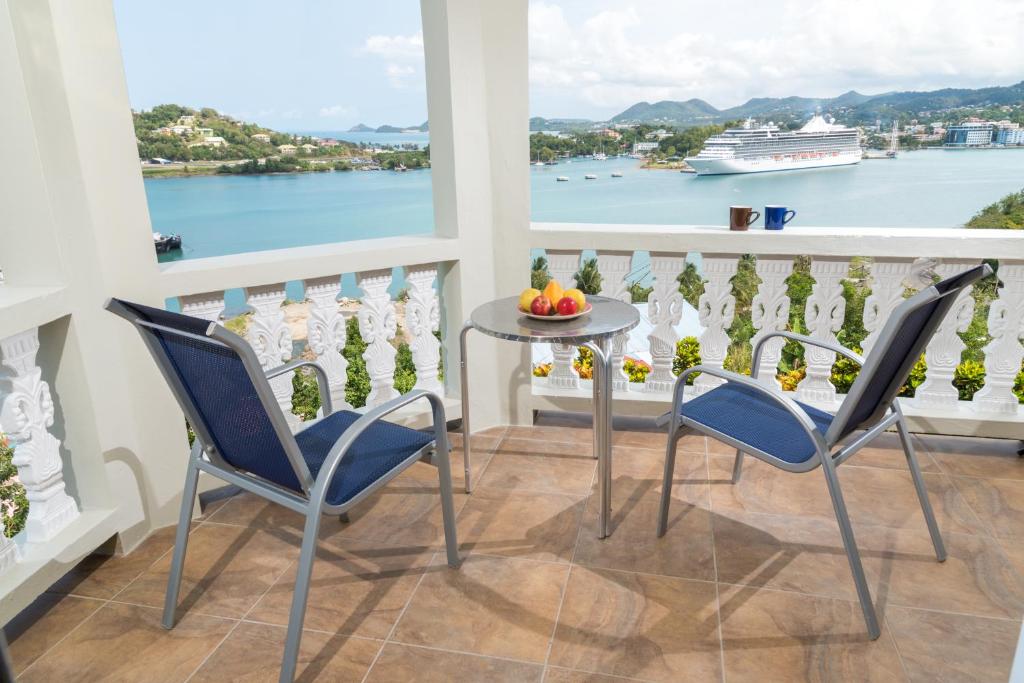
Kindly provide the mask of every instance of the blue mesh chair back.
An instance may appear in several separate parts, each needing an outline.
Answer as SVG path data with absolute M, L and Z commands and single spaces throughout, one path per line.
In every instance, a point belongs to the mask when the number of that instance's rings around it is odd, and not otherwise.
M 176 377 L 185 396 L 176 397 L 190 419 L 202 421 L 196 428 L 208 434 L 221 458 L 234 468 L 244 470 L 297 492 L 303 489 L 242 359 L 233 349 L 213 339 L 203 339 L 211 323 L 205 320 L 121 300 L 116 300 L 141 321 L 159 326 L 167 330 L 141 325 L 137 328 L 153 342 L 150 346 L 163 355 Z M 186 336 L 173 331 L 180 331 L 194 336 Z
M 828 434 L 828 440 L 834 443 L 863 426 L 870 426 L 883 416 L 907 380 L 914 365 L 921 356 L 939 324 L 954 303 L 959 292 L 974 282 L 992 272 L 989 266 L 981 265 L 937 283 L 915 295 L 901 304 L 889 319 L 880 334 L 878 343 L 872 351 L 848 395 L 849 406 L 844 405 Z

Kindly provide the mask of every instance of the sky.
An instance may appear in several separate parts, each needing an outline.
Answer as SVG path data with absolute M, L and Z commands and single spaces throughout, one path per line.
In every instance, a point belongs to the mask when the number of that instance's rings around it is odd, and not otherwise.
M 1023 0 L 813 0 L 742 0 L 730 3 L 684 0 L 533 0 L 530 4 L 530 115 L 606 119 L 639 101 L 702 99 L 722 109 L 756 97 L 832 97 L 852 89 L 868 95 L 889 91 L 1006 85 L 1024 80 L 1024 51 L 1018 47 L 1024 31 Z M 372 3 L 331 0 L 177 0 L 171 4 L 129 0 L 114 0 L 132 106 L 137 109 L 170 102 L 197 107 L 210 106 L 239 118 L 286 131 L 344 130 L 355 124 L 417 125 L 427 119 L 419 3 L 412 0 L 380 0 Z

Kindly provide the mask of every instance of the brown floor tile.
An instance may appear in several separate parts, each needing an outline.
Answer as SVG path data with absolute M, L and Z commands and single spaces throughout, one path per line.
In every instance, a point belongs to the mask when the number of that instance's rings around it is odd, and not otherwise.
M 157 530 L 131 552 L 123 555 L 106 555 L 94 554 L 87 557 L 49 588 L 50 592 L 106 599 L 111 598 L 140 575 L 162 556 L 172 550 L 177 527 L 172 526 Z
M 178 607 L 178 616 L 191 612 L 231 618 L 241 618 L 297 557 L 298 551 L 294 545 L 271 532 L 256 528 L 203 524 L 191 534 L 188 546 Z M 119 601 L 158 607 L 163 605 L 171 559 L 168 553 L 117 596 Z
M 393 639 L 399 642 L 534 662 L 544 662 L 568 567 L 559 565 L 516 559 L 500 559 L 469 556 L 459 569 L 433 572 L 425 576 L 397 627 Z
M 711 537 L 711 515 L 706 509 L 675 499 L 670 509 L 668 531 L 664 537 L 658 538 L 656 532 L 659 504 L 652 496 L 636 503 L 614 496 L 609 538 L 599 539 L 599 498 L 593 495 L 589 500 L 574 562 L 581 565 L 711 581 L 715 580 L 714 550 Z
M 472 444 L 474 452 L 487 453 L 493 452 L 504 436 L 507 430 L 507 426 L 502 426 L 474 432 Z M 449 432 L 449 439 L 450 445 L 453 450 L 461 450 L 463 435 L 459 432 Z
M 1017 541 L 1000 540 L 999 544 L 1007 556 L 1018 575 L 1024 578 L 1024 543 Z
M 432 551 L 424 552 L 419 548 L 386 547 L 364 541 L 340 539 L 320 545 L 315 559 L 304 627 L 334 633 L 384 639 L 390 631 L 424 572 L 441 571 L 444 566 L 443 554 L 431 566 Z M 260 600 L 246 618 L 255 621 L 287 626 L 292 601 L 297 563 L 293 563 L 289 569 Z
M 883 683 L 906 680 L 892 637 L 884 627 L 880 638 L 874 641 L 869 639 L 859 605 L 854 602 L 751 587 L 722 586 L 722 631 L 726 681 L 773 681 L 876 681 Z
M 297 543 L 301 543 L 301 536 L 304 524 L 304 516 L 290 509 L 249 492 L 242 492 L 228 499 L 204 520 L 217 524 L 228 524 L 286 532 L 295 536 Z
M 396 477 L 395 482 L 400 483 L 407 480 L 414 481 L 433 486 L 439 486 L 438 468 L 433 465 L 425 462 L 417 462 Z M 451 450 L 449 458 L 452 482 L 455 492 L 463 492 L 465 488 L 465 466 L 461 449 Z M 492 451 L 484 449 L 474 449 L 471 454 L 472 460 L 472 483 L 476 485 L 492 456 Z M 496 444 L 498 439 L 493 439 Z
M 909 469 L 906 460 L 898 434 L 891 432 L 887 432 L 878 436 L 868 445 L 860 449 L 845 462 L 843 467 L 861 467 L 865 466 L 905 470 Z M 937 472 L 942 471 L 929 454 L 926 446 L 919 436 L 912 435 L 912 441 L 918 465 L 923 472 Z
M 618 676 L 613 676 L 572 670 L 555 667 L 548 667 L 544 679 L 545 683 L 619 683 L 642 680 Z
M 206 682 L 240 681 L 273 683 L 278 680 L 286 635 L 285 627 L 242 622 L 220 645 L 190 680 L 197 683 Z M 381 643 L 377 641 L 329 635 L 313 631 L 305 631 L 301 639 L 296 677 L 297 681 L 351 681 L 357 683 L 362 680 L 380 648 Z
M 491 459 L 479 483 L 480 487 L 552 492 L 582 495 L 587 494 L 593 481 L 597 461 L 582 449 L 568 444 L 506 437 Z
M 616 498 L 623 496 L 633 500 L 659 500 L 664 470 L 665 452 L 633 447 L 614 447 L 612 461 L 613 494 Z M 704 454 L 679 451 L 676 456 L 673 483 L 673 497 L 707 508 L 710 504 L 710 490 L 707 465 L 707 458 Z M 597 491 L 597 481 L 592 491 Z
M 458 517 L 458 536 L 463 552 L 526 558 L 562 562 L 571 561 L 586 501 L 585 497 L 566 494 L 503 490 L 481 487 L 474 492 Z
M 492 683 L 526 683 L 541 680 L 543 666 L 492 658 L 389 643 L 384 648 L 366 680 L 370 683 L 394 683 L 398 681 L 412 683 L 448 683 L 452 681 L 476 681 Z
M 942 469 L 950 474 L 966 476 L 1024 480 L 1024 459 L 1017 455 L 1017 451 L 1020 447 L 1020 441 L 1010 440 L 932 436 L 926 435 L 921 437 L 929 452 Z
M 235 622 L 223 619 L 195 614 L 186 614 L 172 630 L 164 630 L 160 624 L 160 610 L 114 603 L 109 603 L 32 666 L 18 679 L 24 682 L 40 681 L 46 683 L 59 680 L 63 683 L 96 681 L 100 680 L 161 682 L 184 681 L 199 665 L 229 631 Z
M 549 661 L 552 665 L 572 669 L 661 681 L 707 681 L 720 679 L 720 653 L 714 584 L 681 579 L 598 569 L 574 567 L 569 580 Z
M 951 477 L 957 489 L 991 533 L 1000 538 L 1024 541 L 1024 480 L 988 479 L 961 477 Z
M 894 638 L 904 665 L 912 681 L 925 683 L 1006 681 L 1009 676 L 1020 627 L 1017 621 L 983 618 L 891 607 L 886 611 L 886 620 Z
M 52 594 L 43 594 L 2 628 L 7 638 L 15 672 L 21 672 L 98 610 L 104 603 L 97 600 Z
M 552 420 L 547 420 L 531 426 L 523 425 L 513 425 L 508 427 L 505 435 L 505 439 L 527 439 L 544 441 L 550 443 L 572 444 L 587 449 L 587 454 L 594 443 L 589 421 L 585 425 L 581 422 L 573 426 L 551 424 Z

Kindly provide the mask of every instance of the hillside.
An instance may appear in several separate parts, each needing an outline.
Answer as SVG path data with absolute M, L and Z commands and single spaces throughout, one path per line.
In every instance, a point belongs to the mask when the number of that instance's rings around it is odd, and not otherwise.
M 346 132 L 360 132 L 364 133 L 368 132 L 385 133 L 399 133 L 411 130 L 421 132 L 429 132 L 429 123 L 425 122 L 417 126 L 406 126 L 402 127 L 385 124 L 378 127 L 374 128 L 362 123 L 355 125 Z

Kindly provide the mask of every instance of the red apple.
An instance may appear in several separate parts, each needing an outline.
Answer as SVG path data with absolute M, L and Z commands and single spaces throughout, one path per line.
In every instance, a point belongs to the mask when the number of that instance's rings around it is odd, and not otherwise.
M 534 315 L 549 316 L 553 310 L 551 302 L 546 296 L 541 295 L 534 298 L 530 306 L 530 310 Z
M 566 296 L 559 301 L 557 305 L 557 310 L 558 314 L 563 316 L 574 315 L 578 312 L 579 308 L 577 301 L 573 298 Z

